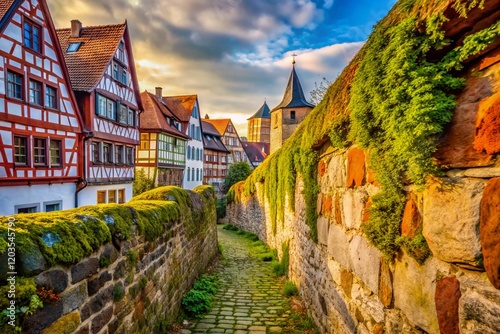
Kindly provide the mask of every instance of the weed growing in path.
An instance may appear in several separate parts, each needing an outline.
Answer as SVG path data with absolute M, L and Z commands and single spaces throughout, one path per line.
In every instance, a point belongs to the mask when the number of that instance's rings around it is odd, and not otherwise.
M 199 318 L 211 310 L 212 298 L 217 291 L 219 283 L 216 277 L 211 275 L 204 275 L 194 283 L 193 289 L 184 295 L 181 303 L 183 310 L 186 315 L 191 318 Z
M 283 294 L 287 297 L 295 296 L 298 295 L 298 291 L 299 293 L 297 286 L 291 281 L 287 280 L 284 285 L 283 288 Z

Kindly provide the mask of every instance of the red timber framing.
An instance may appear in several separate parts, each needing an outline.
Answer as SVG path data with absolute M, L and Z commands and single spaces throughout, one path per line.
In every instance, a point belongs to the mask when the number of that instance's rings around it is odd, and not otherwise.
M 74 91 L 83 115 L 84 126 L 88 134 L 85 140 L 85 186 L 95 186 L 85 190 L 85 196 L 95 196 L 95 192 L 101 192 L 105 185 L 116 185 L 117 189 L 128 184 L 130 188 L 126 200 L 131 198 L 131 184 L 134 178 L 135 154 L 136 146 L 140 144 L 139 127 L 139 116 L 142 106 L 127 23 L 101 26 L 82 26 L 79 21 L 73 20 L 71 29 L 58 29 L 57 32 L 68 66 Z M 71 46 L 80 43 L 76 51 L 71 51 Z M 97 196 L 93 202 L 101 202 Z
M 0 169 L 0 191 L 8 192 L 5 187 L 33 185 L 72 183 L 78 182 L 82 174 L 79 150 L 81 143 L 81 119 L 74 94 L 71 89 L 69 77 L 53 23 L 45 0 L 12 1 L 9 8 L 0 13 Z

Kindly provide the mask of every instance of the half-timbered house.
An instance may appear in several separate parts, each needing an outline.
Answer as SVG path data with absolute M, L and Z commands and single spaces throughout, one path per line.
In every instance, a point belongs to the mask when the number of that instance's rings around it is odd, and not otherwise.
M 56 30 L 63 50 L 72 84 L 84 122 L 85 129 L 91 133 L 82 149 L 84 156 L 84 183 L 80 189 L 79 205 L 87 205 L 99 203 L 122 203 L 132 198 L 132 183 L 134 179 L 135 149 L 139 142 L 139 115 L 142 107 L 127 23 L 84 27 L 80 21 L 72 20 L 70 28 Z
M 68 209 L 75 206 L 77 184 L 81 175 L 78 156 L 81 136 L 81 121 L 75 97 L 71 89 L 69 77 L 50 13 L 45 0 L 5 0 L 0 2 L 0 215 Z
M 224 181 L 227 175 L 227 160 L 229 152 L 221 140 L 222 135 L 217 130 L 211 123 L 202 120 L 202 128 L 204 147 L 204 172 L 203 183 L 208 184 L 213 186 L 218 196 L 222 198 Z
M 182 132 L 190 137 L 187 143 L 186 166 L 183 179 L 183 188 L 188 189 L 192 189 L 197 186 L 202 184 L 203 180 L 203 145 L 201 129 L 201 123 L 200 112 L 197 95 L 184 95 L 182 96 L 173 96 L 163 97 L 163 100 L 170 111 L 180 119 L 182 126 Z
M 186 166 L 186 144 L 189 137 L 180 131 L 181 127 L 181 121 L 173 114 L 172 114 L 163 101 L 161 94 L 161 89 L 157 87 L 155 95 L 146 91 L 141 93 L 141 99 L 145 110 L 140 115 L 140 133 L 141 143 L 137 150 L 137 154 L 136 171 L 140 169 L 144 170 L 145 174 L 148 178 L 153 179 L 156 186 L 173 185 L 181 187 L 183 179 L 183 173 Z
M 231 120 L 232 119 L 210 119 L 208 118 L 203 120 L 212 124 L 222 136 L 222 141 L 225 146 L 229 151 L 228 158 L 228 166 L 240 162 L 248 162 L 252 169 L 254 169 L 252 165 L 249 161 L 248 157 L 242 145 L 241 140 Z

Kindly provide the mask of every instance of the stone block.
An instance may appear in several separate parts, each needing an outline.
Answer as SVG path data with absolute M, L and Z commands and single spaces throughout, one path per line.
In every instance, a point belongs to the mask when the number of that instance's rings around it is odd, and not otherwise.
M 328 243 L 329 220 L 329 219 L 325 217 L 319 217 L 317 221 L 317 225 L 318 241 L 320 244 L 327 245 Z
M 99 260 L 96 258 L 89 258 L 91 259 L 84 260 L 73 266 L 71 270 L 72 284 L 77 283 L 86 278 L 89 277 L 98 272 L 99 268 Z
M 97 315 L 92 321 L 91 326 L 91 332 L 92 334 L 96 334 L 111 320 L 113 313 L 113 306 L 110 306 Z
M 330 188 L 331 187 L 335 188 L 338 187 L 344 187 L 345 185 L 346 175 L 343 156 L 337 155 L 331 158 L 327 168 L 326 175 L 326 180 L 322 179 L 322 186 Z
M 326 172 L 326 169 L 327 165 L 324 160 L 320 160 L 318 164 L 318 173 L 320 177 L 323 177 Z
M 348 298 L 351 298 L 351 293 L 353 281 L 353 275 L 351 271 L 346 269 L 342 269 L 340 270 L 341 282 L 341 286 L 344 292 Z
M 102 251 L 100 256 L 105 258 L 110 264 L 115 262 L 120 254 L 119 253 L 113 244 L 107 244 Z
M 356 304 L 363 312 L 361 315 L 362 318 L 366 318 L 368 316 L 376 322 L 383 322 L 385 317 L 384 312 L 384 308 L 383 304 L 379 301 L 377 297 L 370 292 L 365 291 L 367 290 L 362 289 L 360 285 L 354 283 L 352 290 L 352 298 Z
M 33 276 L 42 272 L 47 268 L 47 263 L 41 252 L 38 247 L 34 244 L 24 246 L 26 247 L 23 250 L 16 253 L 16 268 L 19 274 L 26 277 Z
M 363 190 L 356 190 L 348 189 L 344 194 L 342 201 L 343 211 L 343 222 L 345 226 L 349 229 L 359 229 L 361 225 L 363 214 L 364 208 L 368 197 L 367 193 Z
M 105 289 L 101 291 L 89 301 L 85 304 L 81 310 L 81 316 L 83 322 L 93 314 L 99 312 L 108 302 L 112 300 L 113 285 L 111 285 Z
M 58 302 L 63 304 L 63 314 L 69 313 L 79 307 L 85 302 L 88 297 L 87 291 L 87 287 L 86 283 L 83 283 L 62 294 L 61 298 L 62 299 Z
M 460 284 L 455 276 L 448 276 L 437 281 L 436 286 L 435 299 L 436 309 L 439 327 L 441 333 L 460 334 L 459 325 L 459 314 L 458 310 L 459 306 L 459 300 L 461 296 L 460 288 Z
M 41 334 L 69 334 L 73 333 L 77 329 L 81 322 L 79 312 L 73 312 L 68 314 L 67 314 L 60 318 L 47 328 L 42 331 Z
M 413 196 L 411 196 L 406 203 L 404 211 L 402 223 L 401 228 L 401 234 L 406 236 L 411 239 L 415 237 L 418 233 L 422 225 L 422 217 L 418 209 L 417 205 Z
M 494 154 L 500 152 L 500 91 L 493 94 L 493 95 L 482 100 L 479 105 L 479 109 L 476 116 L 476 122 L 475 137 L 473 146 L 477 151 L 484 152 L 488 154 Z
M 481 204 L 480 231 L 480 237 L 485 270 L 488 278 L 495 288 L 500 289 L 500 178 L 494 178 L 489 180 L 485 188 Z
M 480 200 L 487 181 L 479 179 L 444 179 L 444 184 L 435 183 L 429 186 L 424 192 L 423 234 L 433 254 L 442 261 L 471 266 L 480 267 L 479 259 L 481 254 L 481 249 L 479 229 Z
M 341 276 L 341 267 L 339 263 L 329 258 L 327 262 L 327 266 L 333 280 L 337 286 L 340 286 L 342 281 Z
M 364 182 L 365 178 L 365 158 L 364 151 L 359 148 L 351 148 L 348 152 L 347 160 L 347 164 L 346 187 L 352 188 L 355 186 L 362 186 Z
M 445 264 L 433 257 L 430 258 L 421 266 L 412 258 L 404 253 L 395 261 L 394 268 L 393 284 L 394 302 L 394 306 L 402 311 L 412 324 L 421 328 L 428 333 L 439 333 L 439 327 L 437 322 L 437 318 L 435 302 L 435 297 L 436 286 L 435 279 L 438 272 L 446 273 L 450 270 Z
M 392 273 L 390 269 L 389 265 L 386 260 L 382 260 L 380 269 L 379 290 L 379 294 L 378 292 L 379 299 L 385 307 L 389 307 L 392 305 L 393 295 L 393 290 Z
M 369 244 L 367 240 L 363 236 L 355 235 L 349 245 L 349 256 L 353 271 L 364 283 L 370 290 L 376 294 L 378 294 L 379 278 L 381 254 L 379 250 Z
M 104 271 L 106 272 L 101 273 L 98 278 L 92 279 L 87 282 L 88 295 L 91 296 L 98 292 L 106 283 L 112 279 L 112 277 L 109 271 Z
M 322 215 L 326 216 L 330 216 L 332 213 L 332 204 L 333 206 L 332 196 L 330 195 L 324 195 L 322 199 L 321 212 Z
M 55 305 L 51 304 L 44 304 L 44 308 L 36 310 L 34 314 L 25 319 L 23 324 L 23 328 L 26 334 L 38 334 L 44 329 L 48 327 L 62 316 L 63 304 L 59 302 Z
M 127 269 L 127 260 L 125 259 L 117 263 L 113 275 L 113 279 L 116 280 L 120 279 L 126 276 L 128 272 Z
M 328 252 L 333 258 L 337 262 L 341 264 L 344 268 L 350 269 L 351 267 L 349 256 L 349 238 L 342 227 L 337 225 L 331 225 L 329 229 L 328 240 Z
M 52 269 L 54 270 L 45 271 L 35 277 L 35 282 L 37 285 L 45 287 L 48 290 L 53 289 L 55 293 L 59 294 L 65 290 L 68 285 L 68 276 L 67 272 L 61 269 Z

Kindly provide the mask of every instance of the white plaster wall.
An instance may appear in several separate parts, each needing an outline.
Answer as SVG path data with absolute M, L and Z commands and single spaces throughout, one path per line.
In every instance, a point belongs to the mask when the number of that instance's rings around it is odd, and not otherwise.
M 183 188 L 186 189 L 191 190 L 197 186 L 201 185 L 203 182 L 203 161 L 204 157 L 203 146 L 203 142 L 198 140 L 190 139 L 187 143 L 187 147 L 194 147 L 202 150 L 201 160 L 187 159 L 187 150 L 186 153 L 186 167 L 184 171 L 183 180 Z M 188 167 L 190 170 L 194 168 L 196 169 L 199 168 L 201 171 L 201 176 L 198 181 L 194 181 L 190 175 L 190 181 L 187 181 L 187 173 Z M 191 117 L 189 125 L 193 124 L 200 128 L 201 133 L 201 127 L 199 117 L 198 119 Z M 195 180 L 196 180 L 196 171 L 195 173 Z
M 76 185 L 73 183 L 65 183 L 63 184 L 42 185 L 22 186 L 14 186 L 0 187 L 0 215 L 8 215 L 15 214 L 15 206 L 20 205 L 35 204 L 39 205 L 40 211 L 44 211 L 44 203 L 58 201 L 62 201 L 62 210 L 74 208 Z
M 112 190 L 125 189 L 125 202 L 129 201 L 133 195 L 132 187 L 132 183 L 127 183 L 123 184 L 99 185 L 90 185 L 85 188 L 79 192 L 78 197 L 78 205 L 81 206 L 89 205 L 93 205 L 97 204 L 97 191 L 102 190 Z

